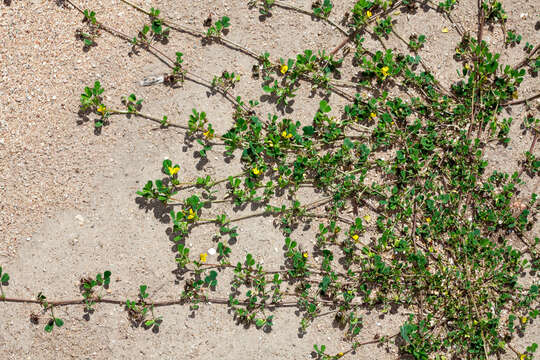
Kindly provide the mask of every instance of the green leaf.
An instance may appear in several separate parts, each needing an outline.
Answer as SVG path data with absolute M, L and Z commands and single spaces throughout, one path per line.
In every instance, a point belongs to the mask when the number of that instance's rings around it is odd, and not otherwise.
M 1 278 L 1 282 L 4 283 L 8 282 L 10 278 L 8 274 L 9 273 L 4 273 Z
M 400 332 L 403 339 L 409 344 L 411 344 L 411 339 L 410 341 L 409 335 L 415 328 L 415 326 L 408 323 L 406 323 L 400 328 Z
M 169 169 L 167 168 L 172 167 L 172 161 L 168 159 L 165 159 L 162 164 L 162 172 L 166 174 L 166 175 L 170 175 Z
M 59 318 L 55 318 L 54 320 L 54 324 L 55 323 L 57 327 L 60 327 L 64 325 L 64 324 L 63 320 Z
M 324 113 L 327 113 L 331 111 L 331 108 L 325 100 L 322 100 L 320 103 L 320 111 Z
M 354 148 L 354 144 L 349 138 L 345 138 L 344 141 L 344 145 L 347 149 L 351 149 Z
M 147 285 L 140 285 L 140 295 L 143 299 L 148 297 L 149 295 L 150 294 L 146 293 Z
M 312 126 L 307 126 L 303 127 L 303 132 L 305 136 L 313 136 L 315 132 L 315 128 Z
M 45 327 L 44 328 L 45 331 L 50 333 L 51 332 L 52 332 L 54 326 L 54 322 L 53 321 L 49 321 Z

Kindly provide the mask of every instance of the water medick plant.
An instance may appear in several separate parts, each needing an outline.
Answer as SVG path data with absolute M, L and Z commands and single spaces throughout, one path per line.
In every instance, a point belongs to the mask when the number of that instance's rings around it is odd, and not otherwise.
M 200 146 L 199 155 L 204 158 L 218 147 L 241 164 L 242 171 L 215 178 L 202 172 L 190 180 L 180 159 L 164 159 L 158 179 L 146 181 L 137 194 L 149 201 L 158 201 L 170 207 L 170 238 L 175 242 L 177 271 L 182 274 L 182 291 L 176 300 L 151 299 L 145 284 L 140 286 L 137 300 L 109 298 L 104 290 L 110 285 L 110 271 L 81 280 L 82 299 L 50 301 L 40 294 L 37 300 L 9 298 L 5 292 L 4 273 L 0 287 L 3 301 L 37 303 L 50 315 L 47 332 L 64 323 L 54 315 L 54 307 L 81 304 L 88 309 L 98 303 L 123 304 L 133 323 L 156 328 L 165 320 L 154 313 L 156 307 L 177 304 L 187 305 L 194 311 L 209 303 L 226 305 L 237 322 L 270 331 L 280 320 L 272 311 L 279 307 L 293 307 L 299 315 L 299 332 L 308 332 L 319 317 L 332 316 L 350 347 L 332 351 L 324 344 L 314 344 L 314 355 L 323 360 L 347 357 L 366 345 L 396 346 L 400 353 L 416 359 L 490 359 L 507 352 L 522 360 L 532 359 L 538 346 L 535 342 L 518 350 L 512 340 L 537 321 L 539 313 L 540 240 L 534 231 L 540 206 L 535 193 L 527 193 L 524 186 L 538 175 L 539 162 L 535 147 L 539 133 L 537 111 L 531 103 L 539 94 L 520 95 L 520 86 L 537 64 L 537 46 L 527 43 L 521 62 L 506 65 L 483 38 L 484 25 L 497 23 L 504 27 L 508 16 L 499 1 L 479 1 L 477 33 L 465 32 L 455 47 L 459 68 L 450 88 L 443 87 L 419 56 L 429 37 L 413 34 L 402 36 L 394 26 L 397 7 L 402 4 L 414 15 L 415 1 L 357 0 L 343 17 L 346 38 L 332 51 L 304 49 L 293 58 L 275 57 L 263 48 L 256 52 L 239 45 L 230 45 L 253 59 L 252 76 L 261 83 L 261 92 L 272 96 L 277 113 L 261 114 L 259 103 L 233 94 L 241 80 L 237 70 L 229 68 L 203 83 L 233 103 L 234 112 L 227 130 L 218 134 L 211 115 L 202 109 L 191 109 L 182 120 L 142 113 L 142 100 L 133 93 L 121 99 L 125 110 L 104 103 L 100 81 L 83 89 L 80 99 L 81 111 L 95 117 L 94 126 L 101 128 L 117 116 L 132 116 L 183 129 Z M 177 49 L 173 58 L 152 49 L 152 41 L 172 36 L 177 26 L 153 8 L 148 11 L 123 0 L 152 20 L 132 43 L 170 64 L 166 85 L 185 82 L 196 74 Z M 239 234 L 237 223 L 258 217 L 269 217 L 282 239 L 283 258 L 280 264 L 268 265 L 251 254 L 237 255 L 234 243 L 253 240 Z M 493 144 L 505 147 L 514 144 L 512 128 L 523 117 L 522 130 L 534 139 L 519 160 L 519 172 L 491 171 L 486 149 Z M 398 332 L 365 339 L 364 332 L 366 310 L 389 315 L 401 310 L 404 315 Z M 333 1 L 314 1 L 311 11 L 293 7 L 276 0 L 249 1 L 247 5 L 268 16 L 273 5 L 326 20 L 334 14 Z M 207 252 L 197 253 L 185 242 L 197 227 L 215 227 L 217 263 L 211 263 Z M 298 119 L 279 110 L 299 105 L 298 89 L 307 85 L 320 100 L 310 119 Z M 230 29 L 230 18 L 224 16 L 194 35 L 218 43 L 225 42 L 224 31 Z M 343 82 L 348 45 L 355 49 L 352 65 L 355 76 Z M 460 5 L 455 0 L 431 4 L 448 16 Z M 502 110 L 520 104 L 528 105 L 528 114 L 509 117 Z M 305 240 L 299 230 L 307 225 L 316 229 L 311 243 Z M 370 30 L 381 47 L 367 47 L 363 33 Z M 384 45 L 393 38 L 405 43 L 405 53 Z M 507 31 L 506 44 L 519 44 L 521 40 L 514 31 Z M 336 94 L 346 101 L 345 107 L 333 104 L 329 95 Z M 248 205 L 257 210 L 238 217 L 234 212 Z M 93 25 L 104 28 L 96 19 Z

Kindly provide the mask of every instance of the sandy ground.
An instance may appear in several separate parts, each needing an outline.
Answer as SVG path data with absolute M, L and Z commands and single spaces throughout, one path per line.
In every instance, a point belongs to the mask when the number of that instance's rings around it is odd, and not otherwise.
M 139 284 L 148 284 L 151 296 L 161 299 L 176 298 L 183 288 L 173 272 L 176 266 L 167 233 L 167 216 L 141 205 L 135 193 L 148 179 L 158 178 L 162 159 L 169 158 L 182 165 L 182 178 L 191 179 L 203 173 L 217 177 L 238 172 L 239 163 L 223 164 L 221 151 L 210 152 L 210 162 L 202 168 L 194 154 L 197 148 L 185 146 L 183 134 L 171 129 L 165 131 L 144 120 L 117 117 L 96 137 L 90 123 L 79 124 L 78 107 L 81 89 L 99 79 L 105 88 L 106 102 L 119 106 L 121 96 L 134 92 L 144 99 L 144 112 L 186 122 L 192 108 L 206 111 L 219 132 L 228 128 L 233 108 L 219 95 L 210 95 L 206 87 L 187 81 L 183 89 L 171 90 L 163 86 L 141 87 L 138 83 L 146 76 L 166 72 L 166 67 L 148 53 L 128 57 L 130 45 L 104 32 L 95 47 L 85 53 L 74 31 L 82 26 L 80 14 L 49 0 L 14 1 L 0 3 L 0 254 L 0 263 L 12 278 L 7 289 L 9 296 L 32 298 L 41 290 L 50 298 L 77 298 L 79 278 L 109 269 L 113 274 L 111 297 L 136 297 Z M 303 337 L 298 335 L 299 316 L 291 309 L 276 310 L 274 329 L 269 333 L 237 325 L 225 306 L 207 304 L 193 314 L 187 307 L 175 306 L 157 310 L 165 319 L 158 333 L 132 327 L 122 306 L 99 305 L 87 321 L 81 306 L 57 309 L 66 324 L 51 335 L 29 321 L 29 314 L 39 306 L 0 304 L 0 356 L 10 359 L 136 359 L 311 359 L 312 344 L 324 344 L 335 353 L 349 349 L 340 329 L 332 325 L 330 316 L 319 318 Z M 268 50 L 273 58 L 291 57 L 307 48 L 331 51 L 344 37 L 327 24 L 277 7 L 272 16 L 261 21 L 256 10 L 248 10 L 247 1 L 233 0 L 193 1 L 146 1 L 140 5 L 161 8 L 163 14 L 182 24 L 203 30 L 202 21 L 212 14 L 217 18 L 228 14 L 233 25 L 227 37 L 260 53 Z M 173 32 L 168 45 L 157 45 L 171 55 L 182 50 L 187 68 L 210 80 L 224 70 L 234 70 L 244 76 L 233 93 L 247 99 L 261 97 L 260 85 L 249 77 L 254 60 L 241 53 L 218 45 L 204 46 L 193 36 Z M 428 42 L 420 54 L 447 86 L 458 68 L 451 58 L 459 35 L 439 13 L 421 8 L 417 16 L 400 15 L 396 26 L 406 39 L 411 32 L 427 34 Z M 271 219 L 259 218 L 239 223 L 239 243 L 233 247 L 233 262 L 250 253 L 267 264 L 280 264 L 283 238 L 274 228 Z M 148 19 L 118 1 L 81 1 L 79 6 L 95 10 L 100 21 L 133 36 Z M 495 146 L 489 152 L 490 167 L 510 172 L 517 167 L 517 159 L 530 145 L 531 135 L 519 132 L 524 106 L 515 106 L 509 115 L 515 118 L 512 131 L 517 140 L 505 152 Z M 506 1 L 504 5 L 510 18 L 507 27 L 517 29 L 525 41 L 535 44 L 540 40 L 535 26 L 538 4 L 533 1 Z M 381 317 L 375 313 L 364 314 L 363 340 L 398 331 L 405 312 Z M 310 98 L 308 90 L 301 92 L 289 116 L 310 122 L 320 98 Z M 370 344 L 351 357 L 359 359 L 399 359 L 396 346 L 385 348 Z M 195 254 L 215 245 L 210 239 L 215 230 L 210 225 L 195 232 L 187 241 Z M 462 25 L 475 32 L 476 1 L 462 1 L 455 15 Z M 514 64 L 524 56 L 521 47 L 511 48 L 497 47 L 505 61 Z M 526 337 L 515 340 L 520 349 L 540 338 L 540 326 L 536 320 Z M 337 21 L 355 2 L 350 0 L 336 2 L 332 18 Z M 538 92 L 538 79 L 528 79 L 521 88 L 523 95 Z M 496 27 L 484 37 L 493 44 L 501 40 L 501 29 Z M 538 191 L 538 177 L 529 180 L 523 194 Z M 329 101 L 338 108 L 344 100 L 332 94 Z M 311 1 L 297 0 L 293 4 L 308 9 Z M 402 48 L 402 44 L 389 39 L 388 46 Z M 315 232 L 308 228 L 303 236 L 309 240 Z M 273 112 L 271 104 L 263 104 L 263 109 Z M 520 13 L 528 13 L 528 19 L 520 19 Z M 449 33 L 441 33 L 442 27 L 449 27 Z

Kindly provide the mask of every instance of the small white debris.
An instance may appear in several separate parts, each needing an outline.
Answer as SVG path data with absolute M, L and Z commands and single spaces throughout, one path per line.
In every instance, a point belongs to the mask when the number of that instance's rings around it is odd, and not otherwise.
M 208 249 L 208 254 L 211 255 L 215 255 L 216 253 L 216 249 L 212 248 Z
M 144 78 L 140 83 L 141 86 L 150 86 L 156 84 L 163 83 L 164 81 L 164 76 L 160 75 L 162 76 L 149 76 Z
M 76 220 L 78 220 L 80 224 L 83 224 L 84 222 L 84 217 L 81 215 L 79 214 L 75 216 Z
M 520 17 L 522 20 L 526 20 L 528 17 L 528 13 L 522 13 L 521 12 Z

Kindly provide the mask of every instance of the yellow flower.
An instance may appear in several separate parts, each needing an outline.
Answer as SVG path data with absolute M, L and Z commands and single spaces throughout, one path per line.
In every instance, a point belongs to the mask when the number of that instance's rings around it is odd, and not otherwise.
M 213 138 L 213 134 L 211 132 L 209 128 L 207 131 L 203 133 L 204 137 L 208 138 L 206 139 L 211 139 Z
M 280 72 L 284 75 L 288 70 L 288 66 L 284 64 L 283 64 L 280 69 Z
M 375 112 L 371 112 L 370 115 L 371 118 L 374 119 L 376 118 L 376 113 Z
M 187 219 L 190 220 L 195 218 L 196 214 L 193 210 L 193 209 L 190 208 L 189 211 L 189 215 L 188 213 Z
M 293 135 L 291 133 L 287 133 L 287 132 L 288 131 L 284 130 L 281 135 L 285 138 L 288 139 L 292 138 Z
M 465 66 L 465 69 L 470 70 L 470 65 L 469 64 L 465 64 L 464 68 Z
M 525 316 L 524 315 L 521 319 L 522 324 L 528 323 L 527 322 L 528 318 Z
M 343 352 L 339 352 L 336 356 L 339 358 L 343 357 L 344 355 L 344 353 Z
M 172 176 L 178 173 L 180 168 L 178 166 L 172 167 L 169 166 L 168 169 L 170 176 Z
M 363 217 L 366 222 L 369 222 L 371 220 L 371 216 L 368 214 L 367 214 Z
M 432 218 L 428 217 L 427 216 L 426 221 L 428 224 L 431 223 L 431 219 Z
M 255 175 L 258 175 L 262 172 L 256 167 L 252 169 L 252 173 Z
M 200 261 L 204 263 L 205 262 L 207 261 L 207 253 L 201 253 L 200 256 Z
M 520 360 L 526 360 L 527 359 L 527 355 L 525 354 L 521 354 L 520 356 Z
M 448 33 L 449 31 L 447 27 L 443 28 L 441 31 L 444 33 Z
M 303 257 L 307 259 L 308 257 L 308 252 L 304 252 L 303 255 Z
M 383 80 L 384 79 L 388 76 L 389 68 L 388 66 L 384 66 L 381 70 L 383 76 Z
M 352 238 L 355 242 L 358 241 L 359 237 L 359 235 L 355 234 L 351 236 L 353 237 Z
M 97 111 L 102 114 L 104 115 L 107 111 L 106 107 L 102 104 L 98 106 Z
M 366 14 L 368 18 L 372 16 L 372 12 L 368 10 L 366 13 Z

